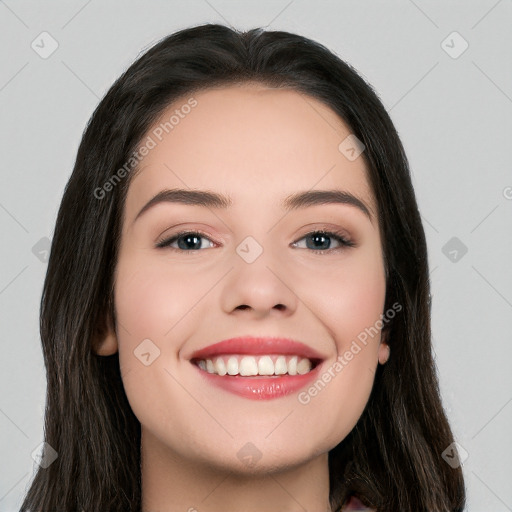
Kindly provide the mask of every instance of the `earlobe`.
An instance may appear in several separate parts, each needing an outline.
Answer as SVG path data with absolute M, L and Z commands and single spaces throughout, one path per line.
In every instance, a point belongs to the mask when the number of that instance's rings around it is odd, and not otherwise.
M 380 364 L 384 365 L 388 360 L 390 356 L 390 348 L 388 342 L 389 331 L 386 329 L 381 332 L 381 339 L 378 350 L 378 360 Z
M 93 340 L 92 347 L 93 352 L 101 356 L 108 356 L 114 354 L 118 351 L 118 343 L 116 333 L 109 315 L 108 321 L 107 319 L 108 327 L 103 322 L 103 328 L 97 329 L 95 339 Z
M 379 346 L 378 353 L 378 355 L 379 363 L 383 365 L 387 362 L 390 356 L 390 348 L 388 344 L 384 341 L 382 341 Z

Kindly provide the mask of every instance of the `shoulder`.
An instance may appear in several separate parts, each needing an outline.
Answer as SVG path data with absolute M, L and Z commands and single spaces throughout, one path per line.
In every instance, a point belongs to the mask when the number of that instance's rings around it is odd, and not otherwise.
M 358 511 L 359 512 L 374 512 L 374 509 L 371 509 L 367 507 L 358 499 L 354 496 L 352 496 L 344 507 L 343 506 L 342 512 Z

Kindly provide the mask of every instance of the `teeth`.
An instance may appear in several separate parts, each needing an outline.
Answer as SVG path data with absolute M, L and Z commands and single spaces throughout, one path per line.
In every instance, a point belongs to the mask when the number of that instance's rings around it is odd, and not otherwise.
M 217 358 L 215 362 L 214 367 L 215 373 L 222 376 L 226 375 L 227 371 L 224 361 L 222 358 Z
M 287 362 L 286 364 L 286 359 L 284 356 L 280 356 L 276 359 L 274 371 L 276 375 L 282 375 L 287 373 L 288 371 Z
M 307 359 L 302 359 L 298 362 L 297 367 L 297 373 L 301 375 L 308 373 L 311 369 L 311 362 Z
M 269 356 L 264 356 L 259 359 L 257 367 L 258 369 L 258 374 L 261 375 L 274 375 L 274 364 L 272 360 Z
M 254 357 L 248 356 L 250 357 L 243 357 L 239 364 L 239 374 L 242 376 L 251 376 L 258 375 L 258 365 Z
M 296 356 L 273 355 L 251 356 L 233 355 L 218 357 L 211 359 L 199 360 L 197 364 L 202 370 L 222 376 L 228 375 L 254 376 L 293 375 L 302 375 L 311 371 L 312 367 L 312 363 L 309 359 Z
M 230 375 L 236 375 L 239 373 L 238 362 L 237 358 L 235 357 L 231 357 L 228 359 L 227 366 L 227 373 Z
M 297 360 L 298 360 L 297 356 L 293 356 L 288 363 L 288 371 L 289 375 L 296 375 L 297 373 Z

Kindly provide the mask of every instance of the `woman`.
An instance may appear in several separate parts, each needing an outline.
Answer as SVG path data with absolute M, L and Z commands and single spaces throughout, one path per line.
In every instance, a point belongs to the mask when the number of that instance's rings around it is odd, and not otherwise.
M 41 306 L 41 332 L 48 382 L 44 440 L 59 454 L 47 467 L 38 469 L 21 510 L 267 511 L 276 510 L 396 510 L 462 511 L 466 493 L 461 468 L 446 464 L 441 454 L 454 441 L 441 401 L 431 349 L 429 276 L 425 238 L 403 148 L 391 121 L 373 90 L 353 69 L 320 44 L 294 34 L 256 29 L 243 33 L 213 24 L 184 29 L 162 40 L 139 59 L 117 80 L 95 111 L 87 127 L 58 214 Z

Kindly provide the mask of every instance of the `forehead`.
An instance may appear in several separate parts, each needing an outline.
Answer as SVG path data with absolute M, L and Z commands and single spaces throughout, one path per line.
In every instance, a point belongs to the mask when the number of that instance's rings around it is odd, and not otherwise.
M 151 139 L 151 149 L 142 160 L 129 188 L 126 203 L 127 219 L 136 215 L 136 209 L 164 188 L 193 188 L 217 191 L 233 197 L 236 206 L 259 207 L 264 203 L 269 207 L 278 207 L 283 197 L 297 190 L 326 189 L 339 188 L 355 194 L 366 202 L 371 210 L 375 210 L 364 161 L 362 157 L 350 161 L 339 149 L 340 144 L 351 134 L 351 130 L 334 111 L 317 99 L 291 89 L 276 89 L 257 84 L 246 84 L 205 90 L 183 97 L 169 105 L 143 138 L 143 142 Z

